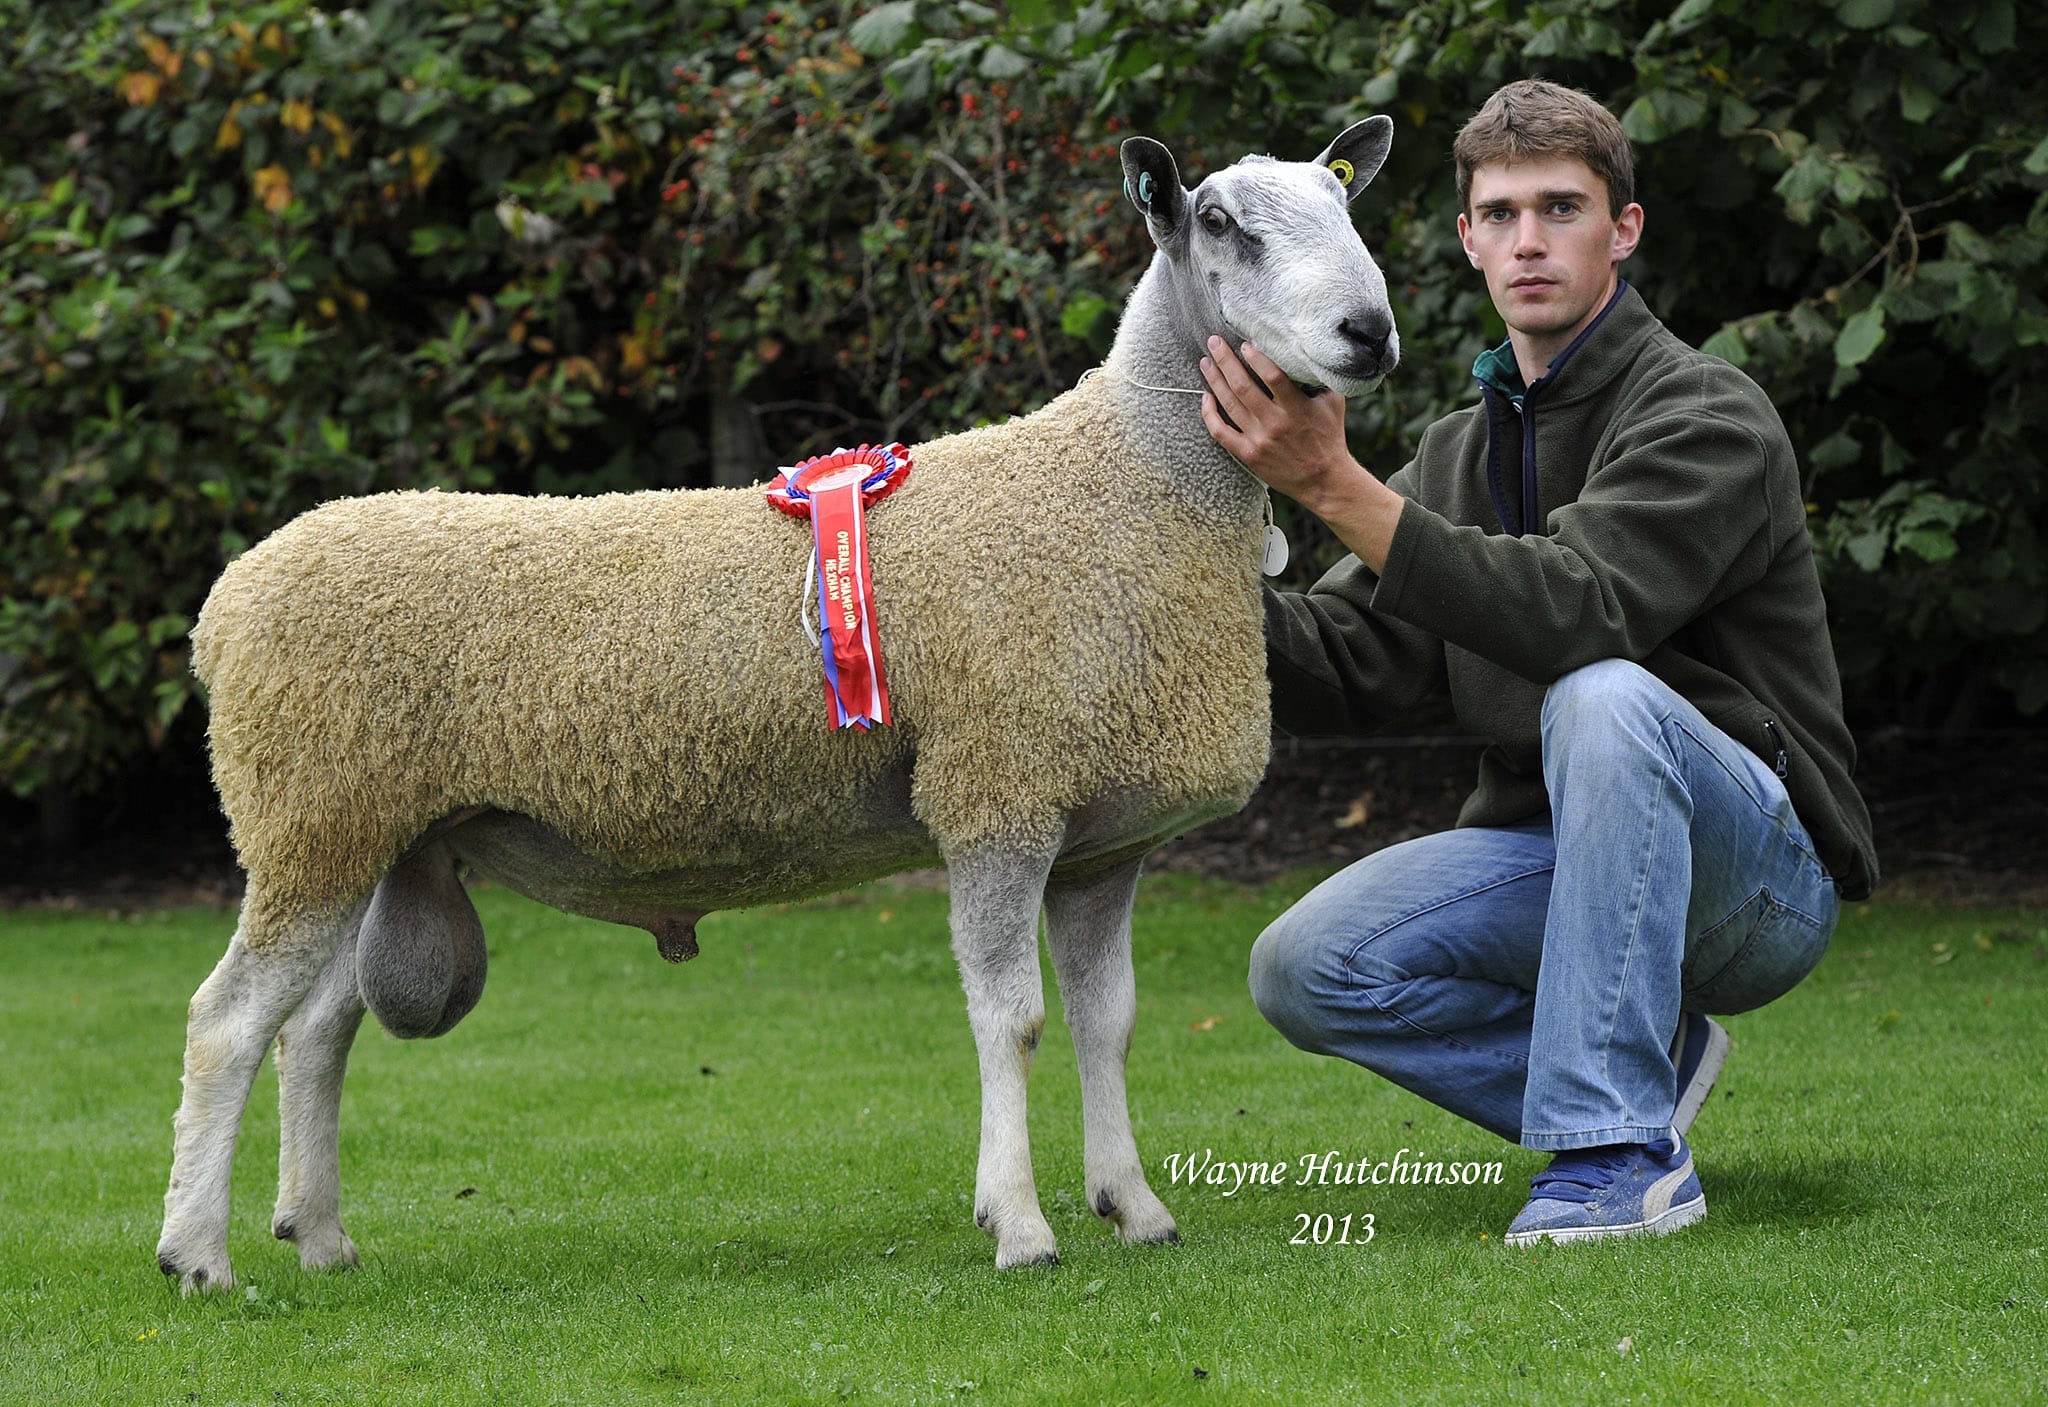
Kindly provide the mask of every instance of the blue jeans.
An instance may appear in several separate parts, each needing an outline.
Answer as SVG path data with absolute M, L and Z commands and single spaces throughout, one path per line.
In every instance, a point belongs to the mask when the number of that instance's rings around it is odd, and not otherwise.
M 1639 665 L 1608 659 L 1569 673 L 1550 686 L 1542 710 L 1543 767 L 1552 815 L 1510 828 L 1463 828 L 1397 845 L 1359 860 L 1309 893 L 1261 934 L 1251 953 L 1250 986 L 1261 1013 L 1297 1047 L 1349 1059 L 1505 1138 L 1550 1151 L 1667 1137 L 1677 1094 L 1670 1046 L 1682 1010 L 1721 1014 L 1753 1009 L 1788 991 L 1819 962 L 1839 912 L 1836 891 L 1774 771 Z

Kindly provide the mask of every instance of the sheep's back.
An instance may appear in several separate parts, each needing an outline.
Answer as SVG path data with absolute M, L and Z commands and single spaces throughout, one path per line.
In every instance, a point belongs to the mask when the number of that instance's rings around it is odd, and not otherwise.
M 1031 417 L 917 446 L 910 480 L 868 515 L 879 633 L 896 725 L 874 731 L 828 730 L 820 658 L 798 620 L 811 532 L 768 506 L 758 489 L 655 492 L 578 499 L 405 492 L 337 502 L 305 514 L 229 566 L 194 629 L 195 665 L 210 689 L 215 773 L 245 867 L 306 902 L 337 901 L 365 891 L 426 824 L 462 806 L 487 805 L 535 816 L 613 863 L 643 869 L 752 857 L 909 821 L 875 814 L 904 768 L 915 766 L 915 816 L 941 847 L 1048 833 L 1075 807 L 1114 789 L 1176 816 L 1234 809 L 1264 769 L 1268 722 L 1253 522 L 1237 544 L 1160 493 L 1156 467 L 1137 464 L 1102 389 L 1089 385 Z

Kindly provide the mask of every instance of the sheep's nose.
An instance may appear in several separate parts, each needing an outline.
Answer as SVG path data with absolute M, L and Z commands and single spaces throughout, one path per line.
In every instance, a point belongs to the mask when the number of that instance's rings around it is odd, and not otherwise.
M 1348 317 L 1339 322 L 1338 329 L 1340 335 L 1374 359 L 1383 358 L 1393 327 L 1391 317 L 1382 311 L 1358 317 Z

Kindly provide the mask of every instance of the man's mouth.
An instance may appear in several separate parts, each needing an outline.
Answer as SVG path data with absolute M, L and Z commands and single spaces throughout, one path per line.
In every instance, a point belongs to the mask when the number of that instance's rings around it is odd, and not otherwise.
M 1510 289 L 1520 290 L 1555 286 L 1555 280 L 1545 278 L 1525 277 L 1512 280 L 1508 285 Z

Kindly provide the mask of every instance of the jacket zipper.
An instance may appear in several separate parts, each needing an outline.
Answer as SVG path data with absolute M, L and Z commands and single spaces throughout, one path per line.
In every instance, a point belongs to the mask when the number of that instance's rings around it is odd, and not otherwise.
M 1788 770 L 1788 756 L 1782 735 L 1775 719 L 1765 719 L 1763 725 L 1775 751 L 1774 768 L 1776 775 L 1781 779 L 1787 778 Z
M 1533 394 L 1534 387 L 1524 397 L 1521 416 L 1523 433 L 1522 486 L 1522 511 L 1524 535 L 1536 534 L 1540 523 L 1538 495 Z

